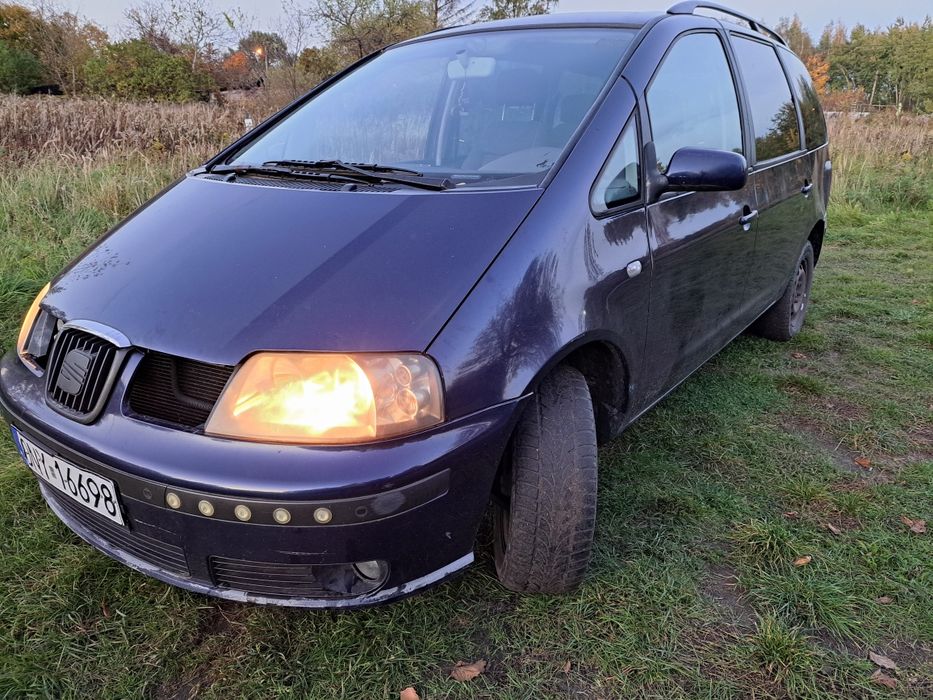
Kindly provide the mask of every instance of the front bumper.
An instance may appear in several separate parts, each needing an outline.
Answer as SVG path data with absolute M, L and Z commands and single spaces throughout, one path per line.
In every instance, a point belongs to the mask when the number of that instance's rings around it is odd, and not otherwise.
M 127 528 L 114 525 L 42 483 L 41 490 L 50 507 L 64 523 L 94 547 L 140 572 L 189 590 L 239 601 L 306 607 L 347 607 L 369 605 L 400 597 L 437 582 L 471 563 L 476 531 L 521 401 L 504 403 L 410 438 L 364 447 L 308 447 L 258 444 L 206 437 L 137 420 L 123 411 L 123 398 L 137 358 L 130 358 L 99 420 L 86 426 L 67 419 L 45 405 L 44 385 L 12 353 L 0 360 L 0 413 L 24 435 L 57 457 L 116 482 Z M 355 563 L 376 560 L 388 563 L 388 575 L 378 588 L 365 593 L 325 591 L 315 584 L 321 573 Z M 248 523 L 237 520 L 234 508 L 247 504 L 253 516 Z M 284 507 L 291 516 L 287 524 L 276 523 L 271 513 Z M 208 499 L 215 508 L 210 518 L 199 513 L 197 503 Z M 315 520 L 314 512 L 327 507 L 333 518 L 323 525 Z M 175 510 L 165 503 L 168 491 L 180 496 L 181 506 Z

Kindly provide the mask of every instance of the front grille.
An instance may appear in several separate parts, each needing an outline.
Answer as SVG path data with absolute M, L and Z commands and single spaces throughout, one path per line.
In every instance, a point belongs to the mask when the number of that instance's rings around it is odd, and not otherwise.
M 46 389 L 49 404 L 61 413 L 82 422 L 91 422 L 103 407 L 125 352 L 103 338 L 75 328 L 66 328 L 57 337 L 49 364 Z
M 181 427 L 196 428 L 204 424 L 233 371 L 232 367 L 211 364 L 180 358 L 158 352 L 148 352 L 136 370 L 129 392 L 129 407 L 138 416 L 157 420 Z
M 60 495 L 49 487 L 47 490 L 58 506 L 87 529 L 117 548 L 141 560 L 177 574 L 190 575 L 184 550 L 178 546 L 167 543 L 117 525 L 96 515 L 66 496 Z
M 249 561 L 214 556 L 209 559 L 215 583 L 219 586 L 268 596 L 330 598 L 352 597 L 368 591 L 360 590 L 359 579 L 354 575 L 351 565 L 331 565 L 293 564 Z

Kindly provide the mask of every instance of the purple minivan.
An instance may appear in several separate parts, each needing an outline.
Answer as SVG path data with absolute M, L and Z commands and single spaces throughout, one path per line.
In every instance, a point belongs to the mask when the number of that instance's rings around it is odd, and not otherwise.
M 379 51 L 323 83 L 168 188 L 89 248 L 38 294 L 23 323 L 16 347 L 0 362 L 0 404 L 16 445 L 52 511 L 87 543 L 142 573 L 183 588 L 232 600 L 309 607 L 355 607 L 398 598 L 440 581 L 472 563 L 477 527 L 491 509 L 496 570 L 503 585 L 520 592 L 560 593 L 579 585 L 589 562 L 597 507 L 597 444 L 617 435 L 744 330 L 785 341 L 801 330 L 823 238 L 831 177 L 825 121 L 806 70 L 778 35 L 754 20 L 710 3 L 683 2 L 661 14 L 555 14 L 441 30 Z

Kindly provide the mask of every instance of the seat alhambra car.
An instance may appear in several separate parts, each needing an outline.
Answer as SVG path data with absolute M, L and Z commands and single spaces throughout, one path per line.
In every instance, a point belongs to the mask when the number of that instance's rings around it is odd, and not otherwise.
M 0 365 L 0 400 L 15 442 L 53 513 L 88 543 L 140 572 L 183 588 L 235 600 L 309 607 L 365 605 L 405 596 L 471 564 L 477 528 L 491 503 L 495 566 L 502 584 L 515 591 L 557 593 L 579 585 L 589 561 L 597 506 L 597 443 L 614 437 L 748 327 L 775 341 L 793 338 L 804 322 L 813 272 L 823 241 L 831 172 L 825 123 L 806 69 L 774 31 L 724 8 L 690 1 L 656 14 L 557 14 L 441 30 L 379 51 L 325 82 L 177 181 L 88 249 L 40 292 L 26 316 L 16 347 Z

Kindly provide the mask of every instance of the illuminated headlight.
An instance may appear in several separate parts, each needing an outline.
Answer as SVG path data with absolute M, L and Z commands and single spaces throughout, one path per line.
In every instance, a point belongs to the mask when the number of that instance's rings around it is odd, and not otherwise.
M 316 353 L 269 352 L 252 355 L 237 371 L 221 396 L 205 426 L 205 434 L 257 441 L 315 444 L 342 444 L 368 442 L 415 432 L 440 423 L 444 419 L 440 376 L 436 366 L 428 357 L 418 354 L 385 355 Z
M 40 311 L 40 305 L 50 288 L 50 284 L 46 284 L 35 298 L 28 310 L 22 324 L 18 337 L 16 347 L 17 353 L 25 362 L 27 355 L 27 347 L 30 334 Z

